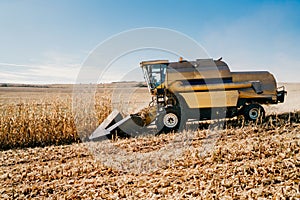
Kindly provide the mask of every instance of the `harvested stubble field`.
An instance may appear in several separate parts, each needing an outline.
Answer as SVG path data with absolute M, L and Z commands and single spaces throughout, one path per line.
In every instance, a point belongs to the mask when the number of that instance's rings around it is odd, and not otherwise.
M 18 88 L 1 90 L 1 130 L 0 134 L 1 148 L 6 150 L 0 151 L 0 199 L 25 199 L 32 198 L 41 199 L 45 198 L 56 199 L 115 199 L 120 198 L 135 199 L 139 198 L 152 199 L 181 199 L 185 198 L 206 199 L 256 199 L 260 197 L 270 199 L 279 199 L 286 197 L 293 199 L 300 199 L 300 134 L 299 112 L 271 116 L 267 122 L 261 125 L 250 125 L 242 127 L 235 126 L 228 123 L 228 129 L 221 131 L 220 136 L 212 151 L 200 157 L 196 147 L 201 147 L 205 138 L 205 130 L 199 130 L 194 133 L 192 144 L 193 148 L 173 163 L 151 173 L 139 174 L 121 171 L 102 165 L 88 149 L 85 143 L 80 143 L 72 120 L 70 108 L 71 104 L 70 87 L 54 88 L 41 89 L 35 88 L 29 94 Z M 156 151 L 171 141 L 173 137 L 180 133 L 117 140 L 112 143 L 128 152 L 147 152 Z M 98 123 L 111 111 L 109 95 L 101 88 L 96 105 L 96 109 L 98 113 Z M 44 147 L 9 149 L 13 147 L 25 147 L 44 146 Z M 272 107 L 269 112 L 282 109 L 280 107 Z M 76 144 L 61 145 L 73 142 Z

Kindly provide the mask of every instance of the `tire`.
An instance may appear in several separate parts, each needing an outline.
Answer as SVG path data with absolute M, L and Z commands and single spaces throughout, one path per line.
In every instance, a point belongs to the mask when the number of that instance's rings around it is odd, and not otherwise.
M 245 118 L 245 120 L 250 121 L 257 122 L 259 120 L 264 118 L 265 116 L 265 111 L 263 107 L 261 105 L 257 104 L 250 104 L 246 106 L 243 109 L 243 114 Z
M 161 113 L 157 118 L 156 120 L 156 124 L 158 131 L 159 135 L 161 133 L 168 133 L 174 131 L 178 131 L 180 127 L 181 121 L 180 111 L 177 110 L 179 109 L 170 108 L 166 108 L 165 112 Z

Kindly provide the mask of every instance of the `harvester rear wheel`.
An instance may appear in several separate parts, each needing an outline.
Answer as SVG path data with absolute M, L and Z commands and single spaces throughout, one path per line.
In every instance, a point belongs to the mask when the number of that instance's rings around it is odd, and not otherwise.
M 156 123 L 157 128 L 159 132 L 157 133 L 166 133 L 174 131 L 176 131 L 179 129 L 181 121 L 180 113 L 177 109 L 171 108 L 166 108 L 165 112 L 160 114 L 157 118 Z
M 263 107 L 261 105 L 257 104 L 248 104 L 250 105 L 246 105 L 243 110 L 243 114 L 246 120 L 251 121 L 258 122 L 258 120 L 263 119 L 265 116 L 265 111 Z

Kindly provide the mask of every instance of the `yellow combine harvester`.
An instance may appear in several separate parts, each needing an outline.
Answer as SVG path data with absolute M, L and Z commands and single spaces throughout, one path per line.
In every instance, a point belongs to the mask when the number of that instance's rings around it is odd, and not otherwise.
M 246 120 L 255 121 L 264 117 L 265 113 L 264 109 L 260 104 L 276 104 L 284 101 L 286 93 L 284 87 L 278 88 L 274 77 L 270 72 L 264 71 L 231 72 L 227 64 L 221 60 L 203 59 L 198 59 L 195 61 L 185 61 L 180 58 L 179 62 L 170 62 L 166 60 L 144 61 L 140 63 L 146 81 L 150 92 L 153 96 L 153 100 L 150 107 L 138 113 L 129 116 L 123 119 L 119 112 L 115 111 L 101 124 L 91 136 L 90 139 L 109 134 L 115 131 L 120 131 L 137 134 L 139 127 L 145 127 L 154 121 L 159 132 L 165 132 L 176 131 L 183 128 L 188 120 L 205 120 L 225 118 L 231 118 L 240 115 L 244 116 Z

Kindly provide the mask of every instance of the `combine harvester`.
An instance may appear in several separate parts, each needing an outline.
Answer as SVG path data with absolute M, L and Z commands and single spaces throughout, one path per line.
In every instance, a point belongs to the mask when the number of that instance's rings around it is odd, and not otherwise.
M 267 71 L 231 72 L 227 64 L 220 59 L 216 60 L 208 59 L 198 59 L 195 61 L 186 61 L 181 59 L 177 62 L 170 62 L 166 60 L 144 61 L 140 63 L 144 76 L 153 99 L 149 107 L 144 109 L 140 112 L 123 118 L 121 114 L 115 109 L 92 134 L 90 139 L 106 136 L 115 133 L 128 133 L 133 136 L 140 134 L 150 124 L 155 121 L 155 124 L 159 133 L 164 132 L 176 131 L 185 127 L 187 121 L 192 119 L 198 121 L 225 118 L 230 118 L 241 115 L 248 121 L 254 121 L 264 118 L 265 111 L 261 104 L 275 104 L 284 102 L 286 92 L 284 87 L 277 88 L 277 84 L 273 75 Z

